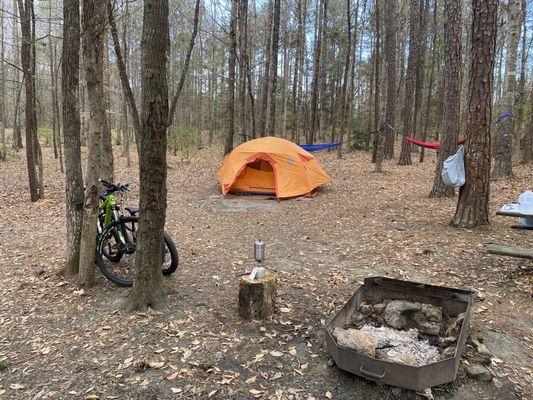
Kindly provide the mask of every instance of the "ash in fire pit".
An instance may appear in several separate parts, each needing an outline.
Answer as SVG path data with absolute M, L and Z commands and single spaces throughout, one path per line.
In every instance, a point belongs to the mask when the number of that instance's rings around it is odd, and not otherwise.
M 414 366 L 421 366 L 454 356 L 456 351 L 455 345 L 464 315 L 453 318 L 443 315 L 443 309 L 434 305 L 400 300 L 387 300 L 382 303 L 374 304 L 361 303 L 353 314 L 344 328 L 336 327 L 332 333 L 339 345 L 343 346 L 365 355 L 381 360 L 399 363 Z

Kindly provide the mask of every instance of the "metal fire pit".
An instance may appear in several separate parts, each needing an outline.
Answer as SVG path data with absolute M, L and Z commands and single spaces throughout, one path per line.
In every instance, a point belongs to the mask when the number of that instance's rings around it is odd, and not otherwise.
M 366 278 L 363 284 L 348 301 L 331 321 L 327 325 L 326 334 L 328 349 L 338 367 L 347 371 L 381 383 L 419 391 L 438 385 L 447 383 L 455 380 L 466 338 L 474 292 L 465 290 L 430 285 L 381 277 Z M 370 304 L 380 303 L 387 299 L 402 300 L 431 304 L 442 308 L 444 314 L 453 317 L 464 312 L 465 316 L 457 341 L 455 357 L 416 367 L 388 361 L 380 360 L 359 354 L 352 350 L 338 345 L 331 333 L 335 327 L 343 328 L 359 305 L 363 302 Z

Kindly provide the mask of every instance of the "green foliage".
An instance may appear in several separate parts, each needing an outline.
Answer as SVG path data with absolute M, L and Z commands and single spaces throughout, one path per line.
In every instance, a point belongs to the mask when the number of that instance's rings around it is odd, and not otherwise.
M 7 370 L 7 363 L 6 365 L 5 361 L 0 361 L 0 371 L 4 371 Z

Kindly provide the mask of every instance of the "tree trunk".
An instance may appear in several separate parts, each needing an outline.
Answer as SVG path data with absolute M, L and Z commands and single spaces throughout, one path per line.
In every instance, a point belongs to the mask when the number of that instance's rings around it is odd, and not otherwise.
M 247 121 L 246 97 L 247 83 L 247 57 L 248 51 L 247 47 L 248 33 L 248 0 L 239 0 L 238 17 L 239 49 L 239 111 L 240 115 L 239 138 L 239 144 L 244 143 L 247 139 L 248 134 Z
M 224 152 L 225 155 L 230 153 L 233 148 L 235 129 L 235 91 L 237 47 L 236 37 L 237 13 L 237 0 L 231 0 L 231 10 L 230 33 L 230 43 L 228 65 L 228 70 L 227 107 L 228 112 L 227 121 L 227 131 Z
M 79 64 L 80 42 L 80 23 L 79 0 L 68 0 L 63 3 L 63 47 L 61 63 L 62 69 L 62 105 L 65 160 L 67 249 L 65 273 L 68 275 L 77 273 L 79 269 L 80 257 L 80 242 L 84 202 L 81 154 L 79 101 Z
M 5 98 L 5 83 L 6 77 L 5 68 L 5 64 L 2 60 L 5 60 L 4 24 L 4 10 L 0 10 L 0 57 L 2 61 L 0 65 L 0 142 L 1 146 L 0 151 L 0 161 L 7 161 L 6 133 L 6 121 Z
M 262 99 L 260 120 L 259 124 L 260 136 L 263 137 L 267 134 L 268 130 L 269 114 L 270 116 L 269 109 L 271 100 L 269 96 L 270 95 L 271 75 L 272 51 L 272 34 L 273 16 L 274 12 L 273 7 L 273 0 L 269 0 L 267 8 L 268 12 L 268 17 L 267 30 L 268 38 L 266 41 L 265 57 L 264 64 L 265 65 L 264 70 L 261 95 Z
M 318 111 L 319 76 L 319 71 L 321 59 L 323 28 L 323 17 L 324 9 L 326 9 L 328 0 L 317 0 L 317 10 L 315 18 L 316 18 L 315 23 L 316 27 L 314 53 L 312 83 L 310 105 L 309 124 L 307 134 L 307 144 L 313 144 L 316 136 Z
M 271 66 L 270 71 L 271 75 L 270 82 L 270 92 L 269 96 L 270 100 L 269 115 L 268 129 L 267 131 L 269 136 L 274 136 L 276 129 L 276 121 L 275 117 L 276 113 L 276 99 L 278 63 L 280 18 L 280 6 L 281 0 L 274 0 L 274 7 L 272 35 L 272 46 Z
M 374 160 L 376 164 L 374 172 L 382 172 L 382 164 L 384 156 L 384 130 L 378 128 L 378 123 L 380 107 L 380 92 L 379 88 L 380 74 L 380 16 L 379 0 L 375 0 L 375 47 L 374 70 L 374 114 L 373 119 L 372 132 L 375 132 L 375 137 L 373 149 Z
M 492 106 L 493 73 L 495 56 L 496 27 L 498 0 L 473 0 L 473 15 L 471 41 L 471 61 L 469 77 L 469 88 L 468 115 L 465 136 L 465 164 L 466 184 L 460 188 L 456 212 L 451 225 L 463 227 L 474 227 L 489 224 L 490 160 L 491 143 L 490 130 Z
M 56 106 L 55 77 L 55 59 L 53 51 L 52 30 L 52 6 L 53 8 L 52 0 L 49 0 L 48 21 L 48 49 L 50 78 L 51 112 L 52 141 L 53 143 L 54 158 L 58 159 L 59 156 L 58 151 L 58 128 L 57 124 L 58 124 L 56 112 Z
M 342 100 L 342 105 L 340 119 L 341 117 L 341 125 L 339 139 L 341 143 L 338 147 L 337 157 L 342 159 L 343 153 L 343 148 L 342 143 L 344 140 L 344 134 L 347 128 L 349 117 L 349 97 L 348 92 L 350 76 L 350 68 L 352 45 L 352 41 L 351 8 L 351 4 L 350 0 L 346 0 L 346 18 L 347 38 L 347 42 L 345 50 L 345 56 L 343 80 L 342 93 L 341 92 Z
M 138 239 L 137 243 L 134 286 L 129 296 L 127 305 L 130 310 L 144 309 L 148 307 L 159 308 L 165 305 L 161 268 L 163 235 L 166 213 L 167 199 L 166 178 L 167 174 L 166 153 L 166 134 L 169 117 L 169 109 L 167 79 L 167 58 L 169 21 L 168 17 L 169 7 L 168 0 L 146 0 L 144 10 L 141 49 L 142 111 L 142 125 L 140 171 L 140 204 Z
M 104 170 L 110 166 L 103 164 L 103 158 L 108 156 L 102 152 L 103 146 L 102 141 L 106 140 L 105 133 L 108 129 L 105 103 L 104 82 L 104 72 L 103 68 L 104 62 L 106 15 L 106 7 L 105 0 L 84 0 L 82 7 L 82 28 L 83 57 L 89 106 L 88 135 L 88 153 L 84 210 L 81 238 L 80 257 L 80 271 L 79 280 L 80 286 L 91 286 L 94 282 L 94 272 L 97 225 L 99 178 L 109 179 L 109 170 Z
M 22 90 L 22 83 L 19 83 L 20 79 L 19 69 L 13 67 L 13 98 L 15 99 L 13 109 L 13 121 L 12 144 L 13 149 L 17 151 L 23 147 L 22 137 L 19 117 L 20 111 L 20 101 Z M 13 51 L 13 65 L 19 65 L 20 52 L 16 51 L 19 47 L 19 34 L 17 22 L 17 18 L 12 18 L 12 23 L 11 32 L 13 40 L 13 47 L 15 51 Z M 12 9 L 12 13 L 15 17 L 17 14 L 17 0 L 13 0 Z
M 434 185 L 428 197 L 453 197 L 454 193 L 453 187 L 446 186 L 442 180 L 441 174 L 443 162 L 450 156 L 456 152 L 460 126 L 460 92 L 461 84 L 460 80 L 461 62 L 461 0 L 446 0 L 444 14 L 444 33 L 445 47 L 444 72 L 443 130 L 440 142 L 440 147 L 434 180 Z
M 516 78 L 517 56 L 518 43 L 520 34 L 520 7 L 519 0 L 509 0 L 508 6 L 509 14 L 508 43 L 505 70 L 505 89 L 501 111 L 502 115 L 509 113 L 513 116 L 503 120 L 497 124 L 497 128 L 494 151 L 495 153 L 495 161 L 492 176 L 493 179 L 505 179 L 513 176 L 512 166 L 513 144 L 513 138 L 515 126 L 516 114 L 515 106 L 516 88 Z
M 26 154 L 30 191 L 30 198 L 33 203 L 44 197 L 44 183 L 42 179 L 43 172 L 42 157 L 37 131 L 36 108 L 35 67 L 35 37 L 33 9 L 33 0 L 18 0 L 18 4 L 20 19 L 22 40 L 21 47 L 21 62 L 24 73 L 25 89 L 26 98 L 25 107 L 26 143 Z
M 414 95 L 416 79 L 416 73 L 419 63 L 419 52 L 418 29 L 419 0 L 410 0 L 410 11 L 409 22 L 410 26 L 409 33 L 409 50 L 407 71 L 407 75 L 405 81 L 405 98 L 403 115 L 404 131 L 400 157 L 398 165 L 411 165 L 411 142 L 407 141 L 405 137 L 413 134 L 414 129 L 413 122 Z
M 415 93 L 413 113 L 413 133 L 419 140 L 421 136 L 421 130 L 419 127 L 421 120 L 419 117 L 419 113 L 422 101 L 425 76 L 425 66 L 427 47 L 427 25 L 429 13 L 428 14 L 429 6 L 429 0 L 420 0 L 419 9 L 420 9 L 419 16 L 418 38 L 419 46 L 419 51 L 415 83 Z
M 434 81 L 435 64 L 437 48 L 437 16 L 438 4 L 437 0 L 434 0 L 433 11 L 433 18 L 432 37 L 431 42 L 432 46 L 432 50 L 430 70 L 426 103 L 426 110 L 424 114 L 424 122 L 422 130 L 421 140 L 426 141 L 428 137 L 429 121 L 430 112 L 431 112 L 432 97 Z M 423 162 L 425 155 L 425 148 L 421 147 L 419 162 Z
M 395 133 L 392 128 L 395 126 L 396 102 L 397 95 L 396 90 L 396 37 L 397 24 L 396 19 L 396 0 L 385 0 L 385 51 L 387 89 L 386 90 L 386 105 L 385 116 L 387 125 L 385 128 L 386 135 L 385 140 L 384 159 L 392 159 L 394 151 Z
M 129 129 L 128 108 L 128 102 L 123 90 L 122 100 L 123 98 L 122 111 L 122 133 L 123 139 L 122 143 L 123 147 L 123 154 L 126 158 L 127 162 L 127 167 L 131 167 L 130 152 L 130 133 Z M 125 1 L 125 13 L 123 22 L 122 37 L 122 51 L 124 68 L 127 72 L 128 64 L 128 51 L 127 32 L 129 13 L 129 2 Z
M 521 140 L 522 150 L 520 162 L 523 164 L 532 163 L 533 161 L 533 112 L 530 111 L 528 126 L 527 126 L 525 134 Z M 529 106 L 530 110 L 533 110 L 533 86 L 529 98 Z
M 120 45 L 116 23 L 114 18 L 111 0 L 107 0 L 107 11 L 110 29 L 113 41 L 117 67 L 123 90 L 131 115 L 135 133 L 137 153 L 140 158 L 140 146 L 141 124 L 138 111 L 127 73 L 126 64 L 122 54 L 122 50 Z

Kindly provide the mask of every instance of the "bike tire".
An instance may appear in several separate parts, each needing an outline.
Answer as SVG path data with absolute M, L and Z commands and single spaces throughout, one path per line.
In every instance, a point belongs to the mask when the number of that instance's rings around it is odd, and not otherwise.
M 162 273 L 166 276 L 170 275 L 176 271 L 179 263 L 179 254 L 175 245 L 169 234 L 165 230 L 164 235 L 164 241 L 168 249 L 171 256 L 171 262 L 168 268 L 162 268 Z

